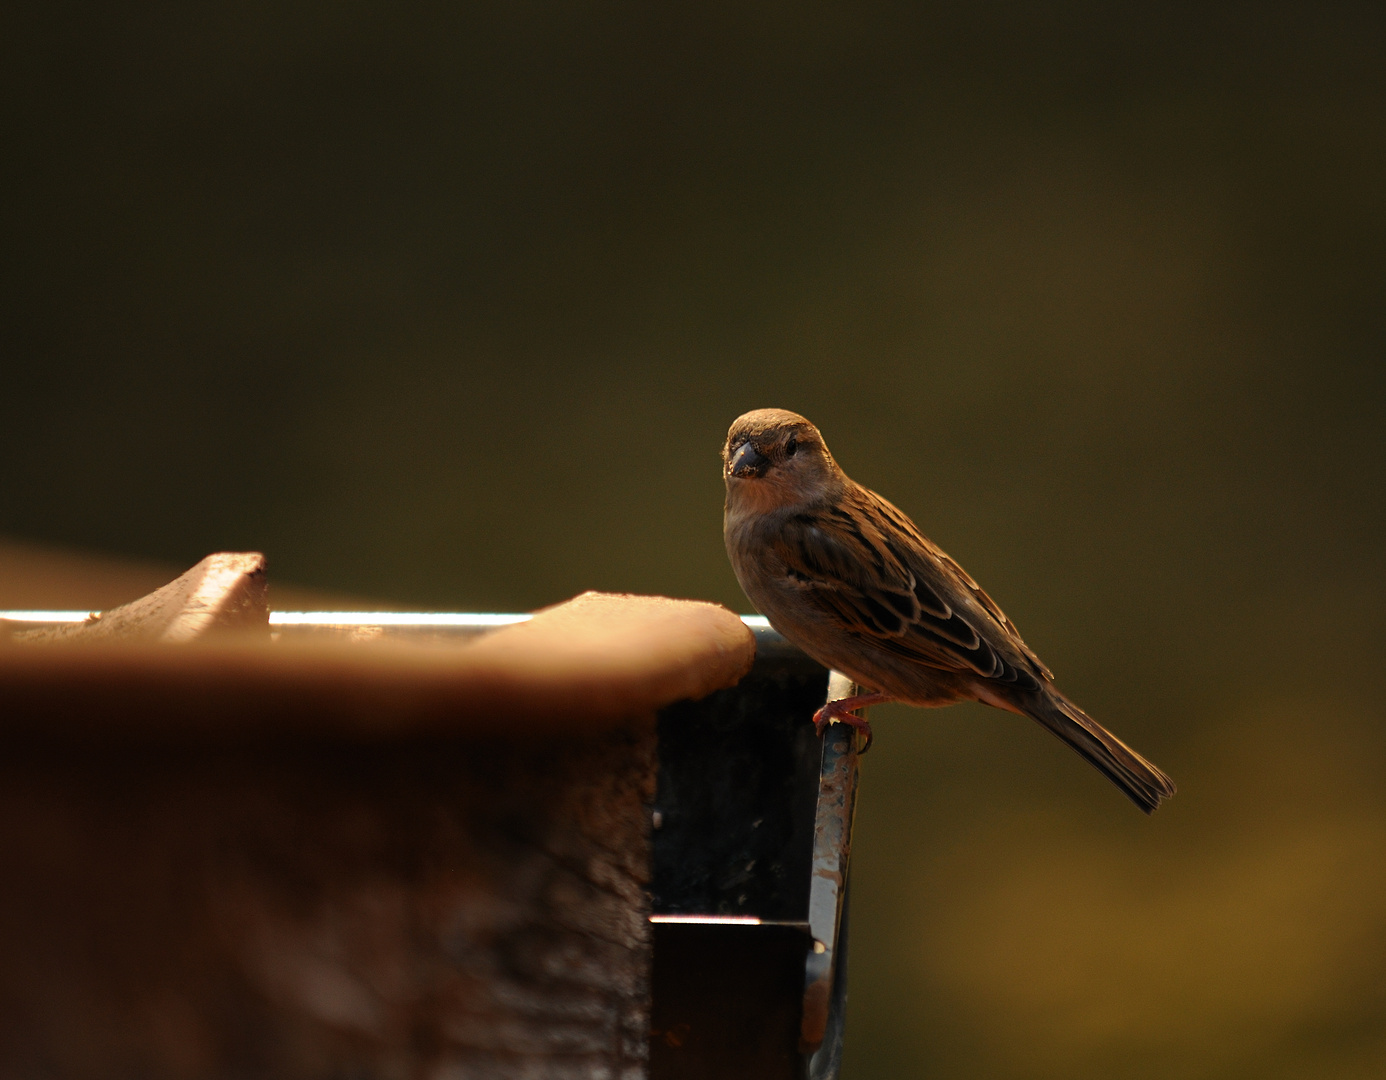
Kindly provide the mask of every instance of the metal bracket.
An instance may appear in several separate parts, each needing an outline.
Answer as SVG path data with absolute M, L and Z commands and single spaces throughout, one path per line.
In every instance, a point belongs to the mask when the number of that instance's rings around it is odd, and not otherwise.
M 858 785 L 858 754 L 855 731 L 846 724 L 834 724 L 826 731 L 823 744 L 816 815 L 808 916 L 813 942 L 806 964 L 800 1048 L 807 1052 L 821 1049 L 833 1007 L 835 979 L 839 962 L 846 963 L 838 940 L 849 868 L 853 817 Z M 828 679 L 827 702 L 850 697 L 856 690 L 849 678 L 834 670 Z

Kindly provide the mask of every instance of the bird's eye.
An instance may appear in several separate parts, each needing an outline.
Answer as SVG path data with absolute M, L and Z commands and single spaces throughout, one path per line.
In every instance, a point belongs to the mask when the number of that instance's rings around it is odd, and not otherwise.
M 798 444 L 797 441 L 797 437 L 791 436 L 788 440 L 785 446 L 785 451 L 786 457 L 792 456 L 796 453 Z

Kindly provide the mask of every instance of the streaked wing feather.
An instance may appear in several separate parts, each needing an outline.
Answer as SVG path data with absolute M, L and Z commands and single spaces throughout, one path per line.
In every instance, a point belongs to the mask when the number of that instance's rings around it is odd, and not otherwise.
M 854 486 L 842 504 L 818 513 L 798 515 L 787 523 L 774 552 L 796 590 L 846 630 L 908 660 L 941 670 L 962 672 L 1034 689 L 1051 675 L 1030 651 L 1003 612 L 957 564 L 928 539 L 897 508 L 867 489 Z

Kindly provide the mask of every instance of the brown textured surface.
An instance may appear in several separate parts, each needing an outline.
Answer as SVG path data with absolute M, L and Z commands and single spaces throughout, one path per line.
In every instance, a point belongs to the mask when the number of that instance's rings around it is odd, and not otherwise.
M 470 644 L 425 647 L 395 641 L 274 643 L 208 641 L 193 649 L 173 649 L 160 644 L 92 644 L 77 648 L 0 644 L 0 734 L 35 730 L 117 738 L 142 731 L 181 737 L 330 734 L 382 738 L 425 732 L 554 731 L 578 724 L 603 726 L 683 698 L 696 698 L 739 681 L 754 660 L 754 638 L 734 614 L 717 605 L 652 597 L 628 597 L 589 593 L 538 614 L 531 622 L 497 630 Z
M 211 638 L 186 647 L 110 641 L 0 642 L 0 947 L 0 1074 L 66 1077 L 327 1077 L 630 1078 L 644 1076 L 649 1013 L 648 804 L 653 796 L 655 709 L 735 683 L 754 660 L 754 639 L 735 615 L 712 604 L 588 594 L 470 644 L 431 647 L 384 641 L 284 643 Z
M 182 644 L 226 633 L 269 635 L 266 562 L 261 553 L 219 553 L 208 556 L 172 581 L 145 596 L 103 612 L 93 613 L 83 622 L 15 632 L 14 639 L 28 643 L 65 642 L 137 641 Z
M 7 753 L 0 768 L 0 861 L 7 885 L 0 893 L 0 1074 L 68 1077 L 402 1076 L 549 1077 L 640 1075 L 647 1021 L 646 829 L 653 727 L 642 720 L 599 736 L 522 742 L 505 737 L 367 747 L 340 744 L 227 750 L 136 745 L 81 752 L 33 745 Z

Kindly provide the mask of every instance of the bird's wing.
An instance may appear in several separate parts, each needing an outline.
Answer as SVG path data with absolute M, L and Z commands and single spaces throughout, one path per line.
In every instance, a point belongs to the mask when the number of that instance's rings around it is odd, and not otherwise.
M 1053 674 L 1024 641 L 1015 626 L 999 606 L 961 566 L 921 532 L 907 516 L 887 500 L 870 490 L 859 487 L 860 494 L 888 524 L 885 532 L 894 531 L 903 541 L 907 560 L 915 551 L 922 551 L 926 558 L 921 561 L 910 560 L 911 569 L 927 578 L 936 566 L 945 579 L 942 588 L 945 594 L 963 592 L 979 605 L 1003 636 L 1006 643 L 1019 651 L 1022 655 L 1046 681 L 1053 681 Z M 984 623 L 980 630 L 990 637 L 992 630 Z
M 772 552 L 783 566 L 788 584 L 848 633 L 923 665 L 949 671 L 966 672 L 1033 690 L 1052 675 L 1025 644 L 1003 612 L 963 569 L 919 531 L 905 514 L 875 493 L 855 485 L 839 503 L 788 519 Z

